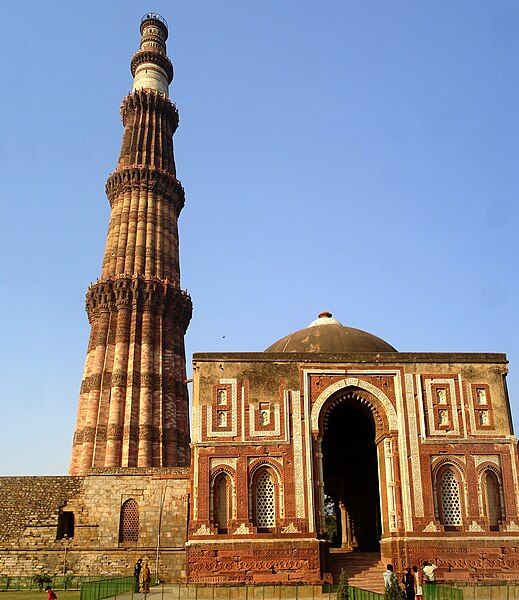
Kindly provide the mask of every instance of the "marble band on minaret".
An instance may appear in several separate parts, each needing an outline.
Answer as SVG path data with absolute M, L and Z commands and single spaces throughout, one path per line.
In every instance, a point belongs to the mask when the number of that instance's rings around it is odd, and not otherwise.
M 107 179 L 106 190 L 111 210 L 101 278 L 88 289 L 86 304 L 91 332 L 80 394 L 70 470 L 70 474 L 83 474 L 93 467 L 128 467 L 183 466 L 189 464 L 189 424 L 185 366 L 184 336 L 191 317 L 191 299 L 180 287 L 178 219 L 184 203 L 184 191 L 176 176 L 173 146 L 173 136 L 178 126 L 178 111 L 168 98 L 168 86 L 173 77 L 173 69 L 166 53 L 167 25 L 160 15 L 148 14 L 141 21 L 141 44 L 130 64 L 134 80 L 133 90 L 123 101 L 121 110 L 124 132 L 117 168 Z

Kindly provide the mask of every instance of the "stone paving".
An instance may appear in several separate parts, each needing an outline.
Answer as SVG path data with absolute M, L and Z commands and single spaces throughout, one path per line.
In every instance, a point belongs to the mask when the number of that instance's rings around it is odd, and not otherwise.
M 183 584 L 165 584 L 151 588 L 150 593 L 146 595 L 132 592 L 119 595 L 109 600 L 315 600 L 333 600 L 336 596 L 335 592 L 323 592 L 321 586 L 223 586 L 199 586 L 192 584 L 187 586 Z

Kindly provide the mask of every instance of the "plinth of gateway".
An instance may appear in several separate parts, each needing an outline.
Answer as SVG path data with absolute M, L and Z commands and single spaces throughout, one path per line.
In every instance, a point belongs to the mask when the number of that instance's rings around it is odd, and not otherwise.
M 176 170 L 172 139 L 178 125 L 178 111 L 168 97 L 174 69 L 166 53 L 167 23 L 152 12 L 142 19 L 140 47 L 131 60 L 133 88 L 120 107 L 124 131 L 119 160 L 105 187 L 111 211 L 101 276 L 87 291 L 86 307 L 91 331 L 79 400 L 69 477 L 0 477 L 0 574 L 33 576 L 35 572 L 99 575 L 131 574 L 137 557 L 149 558 L 163 580 L 211 583 L 318 583 L 338 577 L 339 568 L 380 569 L 380 561 L 395 563 L 397 569 L 432 559 L 440 581 L 519 579 L 519 463 L 506 388 L 507 359 L 503 353 L 402 353 L 376 335 L 342 324 L 328 312 L 258 353 L 197 353 L 193 360 L 193 406 L 190 432 L 184 338 L 191 316 L 191 300 L 180 286 L 178 220 L 185 198 Z

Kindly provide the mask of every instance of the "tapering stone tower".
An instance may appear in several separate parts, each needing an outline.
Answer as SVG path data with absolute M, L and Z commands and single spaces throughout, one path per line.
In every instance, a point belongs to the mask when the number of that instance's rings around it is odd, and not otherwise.
M 131 70 L 134 80 L 132 92 L 124 99 L 121 107 L 124 135 L 117 169 L 108 177 L 106 189 L 111 211 L 101 277 L 87 290 L 86 305 L 91 331 L 80 395 L 70 468 L 70 475 L 84 474 L 92 467 L 136 467 L 183 466 L 189 464 L 189 424 L 185 366 L 184 336 L 191 317 L 192 307 L 190 297 L 180 289 L 178 218 L 184 203 L 184 191 L 176 176 L 172 137 L 178 125 L 177 109 L 168 98 L 168 86 L 173 78 L 173 68 L 166 54 L 167 25 L 160 15 L 146 14 L 141 23 L 141 44 L 131 61 Z

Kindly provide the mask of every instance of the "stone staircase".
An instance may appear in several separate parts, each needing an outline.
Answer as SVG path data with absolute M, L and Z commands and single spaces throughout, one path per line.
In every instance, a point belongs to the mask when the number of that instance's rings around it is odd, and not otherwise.
M 340 574 L 342 569 L 345 571 L 349 584 L 356 587 L 384 594 L 384 585 L 383 574 L 386 569 L 386 565 L 381 561 L 380 552 L 348 552 L 338 548 L 332 548 L 330 551 L 330 567 L 333 577 L 334 583 L 338 583 Z

